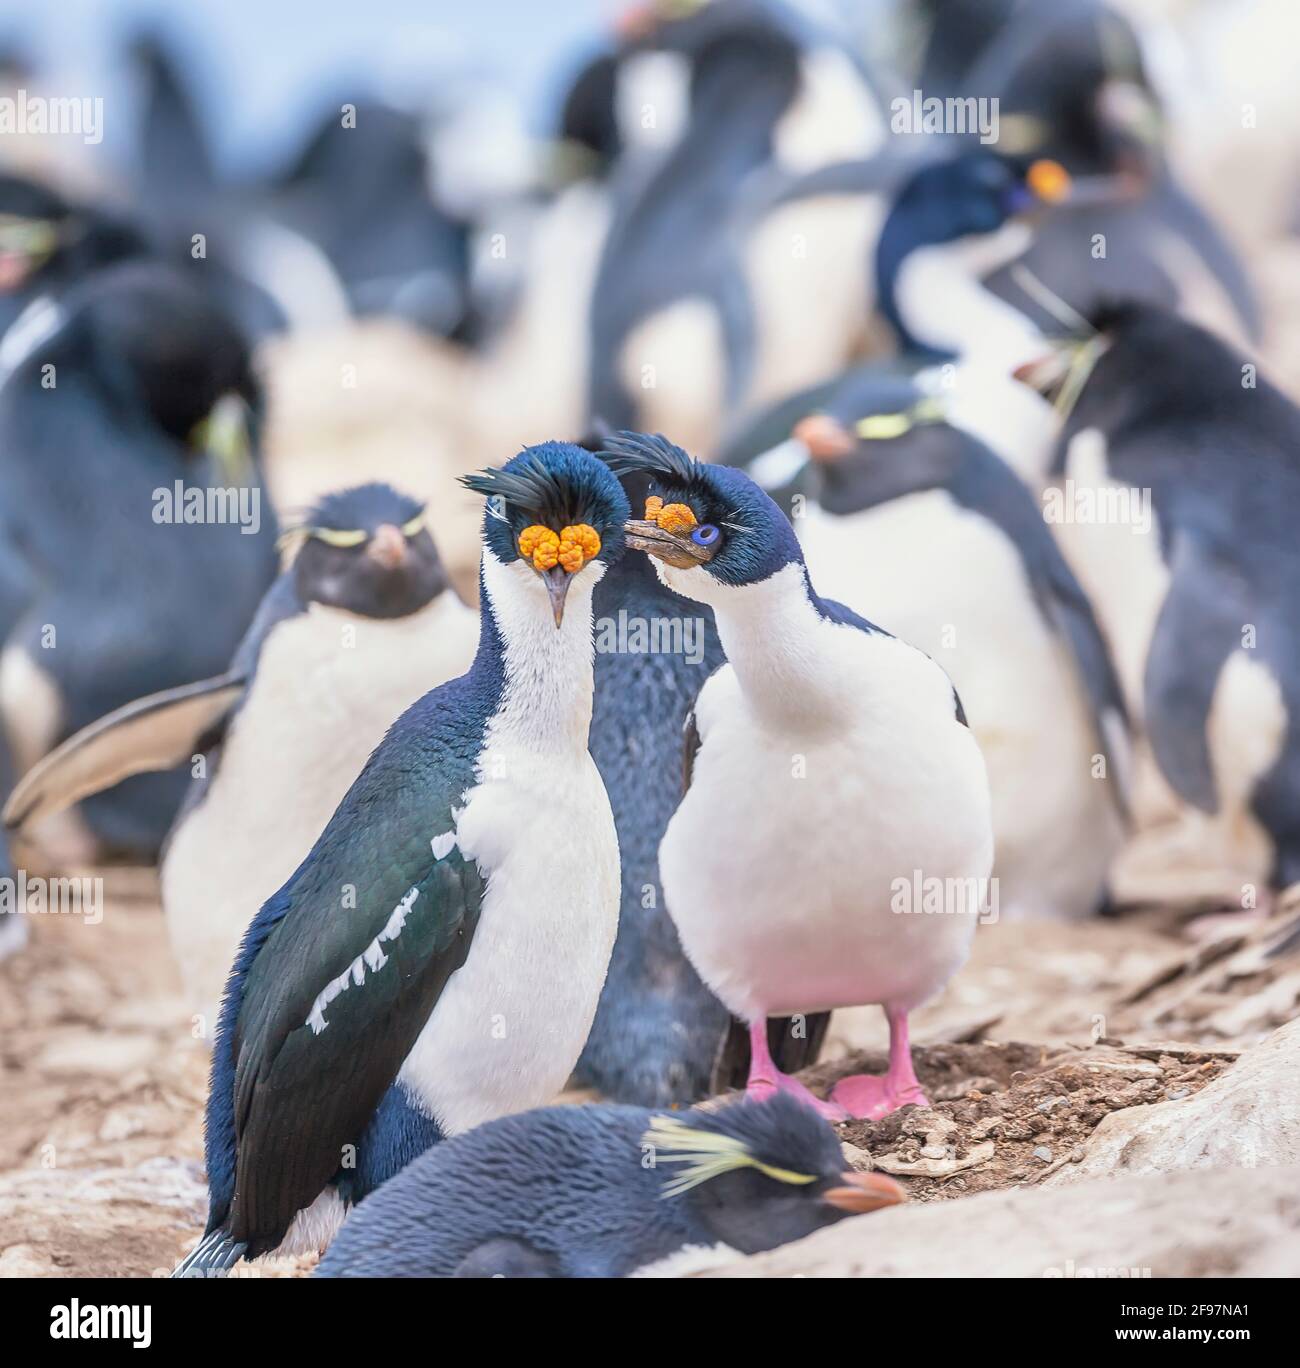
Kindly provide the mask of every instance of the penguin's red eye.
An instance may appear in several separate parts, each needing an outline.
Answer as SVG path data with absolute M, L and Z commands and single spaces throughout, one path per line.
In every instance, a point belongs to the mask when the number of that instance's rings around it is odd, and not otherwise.
M 707 548 L 715 545 L 721 535 L 717 526 L 709 524 L 703 524 L 692 530 L 691 537 L 692 541 L 699 546 Z

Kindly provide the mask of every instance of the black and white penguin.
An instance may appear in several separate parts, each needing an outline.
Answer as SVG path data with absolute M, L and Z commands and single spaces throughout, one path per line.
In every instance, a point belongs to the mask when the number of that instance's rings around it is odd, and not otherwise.
M 294 872 L 391 723 L 426 690 L 462 673 L 474 655 L 479 617 L 461 602 L 447 579 L 418 502 L 385 485 L 371 484 L 325 496 L 287 535 L 297 553 L 267 595 L 230 668 L 213 678 L 158 693 L 127 705 L 76 734 L 30 771 L 12 795 L 6 814 L 13 824 L 34 823 L 130 774 L 182 765 L 197 771 L 163 851 L 160 872 L 163 909 L 191 1011 L 197 1014 L 204 1039 L 215 1031 L 222 990 L 250 915 Z
M 927 95 L 989 98 L 998 100 L 998 147 L 1005 152 L 1057 160 L 1082 182 L 1114 178 L 1118 193 L 1090 206 L 1064 206 L 1016 264 L 1031 271 L 1074 310 L 1087 316 L 1105 299 L 1126 297 L 1171 307 L 1205 325 L 1244 339 L 1259 335 L 1260 313 L 1254 289 L 1239 256 L 1213 220 L 1185 190 L 1169 161 L 1170 134 L 1157 81 L 1152 77 L 1148 36 L 1131 18 L 1104 0 L 1035 0 L 1014 4 L 947 0 L 934 6 L 931 40 L 919 80 Z M 1059 322 L 1024 285 L 1022 274 L 1004 268 L 989 279 L 989 288 L 1047 328 Z
M 1284 888 L 1300 879 L 1300 647 L 1294 616 L 1300 581 L 1292 514 L 1300 498 L 1300 411 L 1243 355 L 1203 329 L 1161 309 L 1136 304 L 1118 306 L 1093 318 L 1099 334 L 1088 342 L 1092 362 L 1062 434 L 1048 515 L 1100 618 L 1112 648 L 1130 713 L 1141 724 L 1160 774 L 1185 809 L 1190 857 L 1237 871 L 1243 881 Z M 1042 383 L 1051 368 L 1030 368 L 1025 378 Z
M 763 1103 L 736 1101 L 717 1110 L 665 1113 L 627 1106 L 554 1107 L 499 1119 L 438 1146 L 413 1162 L 349 1217 L 318 1269 L 317 1277 L 505 1277 L 590 1278 L 677 1276 L 787 1243 L 853 1214 L 871 1212 L 906 1200 L 902 1186 L 880 1173 L 847 1171 L 839 1141 L 828 1124 L 789 1098 L 777 1096 Z
M 650 25 L 641 45 L 685 58 L 690 80 L 684 127 L 662 157 L 614 184 L 614 209 L 591 296 L 587 414 L 614 427 L 663 426 L 707 449 L 719 434 L 723 416 L 811 378 L 842 363 L 863 330 L 862 294 L 844 279 L 846 271 L 863 275 L 862 218 L 876 208 L 805 199 L 756 218 L 738 210 L 760 199 L 769 183 L 831 162 L 870 155 L 886 137 L 882 99 L 870 76 L 837 37 L 782 5 L 751 0 L 716 0 Z M 805 307 L 810 296 L 825 302 L 814 312 Z M 647 117 L 660 117 L 658 104 L 649 106 Z
M 275 514 L 261 486 L 255 436 L 261 401 L 246 341 L 220 308 L 193 281 L 159 263 L 126 262 L 96 273 L 35 320 L 0 382 L 0 535 L 7 549 L 0 557 L 0 705 L 19 775 L 78 729 L 144 694 L 224 671 L 277 570 Z M 184 792 L 187 774 L 137 775 L 120 788 L 88 799 L 62 824 L 68 856 L 84 859 L 112 851 L 147 858 L 156 853 Z
M 353 314 L 393 316 L 441 337 L 456 334 L 468 312 L 469 227 L 444 210 L 434 199 L 433 172 L 419 119 L 379 102 L 360 102 L 344 117 L 332 109 L 322 120 L 293 165 L 273 188 L 274 217 L 320 248 L 345 290 Z

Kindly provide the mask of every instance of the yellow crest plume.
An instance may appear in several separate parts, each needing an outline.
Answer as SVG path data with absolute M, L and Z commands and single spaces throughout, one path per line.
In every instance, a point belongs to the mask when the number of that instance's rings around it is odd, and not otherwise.
M 752 1167 L 777 1181 L 798 1185 L 816 1182 L 816 1176 L 768 1166 L 756 1158 L 740 1139 L 730 1135 L 694 1128 L 675 1117 L 656 1116 L 642 1138 L 642 1144 L 654 1149 L 656 1163 L 682 1164 L 684 1168 L 664 1184 L 661 1200 L 675 1197 L 723 1173 L 744 1167 Z

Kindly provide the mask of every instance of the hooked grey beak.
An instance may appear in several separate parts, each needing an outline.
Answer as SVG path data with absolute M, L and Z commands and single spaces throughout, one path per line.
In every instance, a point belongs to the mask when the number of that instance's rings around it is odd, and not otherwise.
M 573 577 L 558 564 L 548 570 L 538 572 L 546 588 L 554 616 L 556 628 L 560 628 L 562 622 L 565 600 Z
M 710 552 L 697 546 L 689 537 L 683 537 L 663 530 L 655 522 L 647 520 L 631 520 L 624 524 L 626 544 L 628 548 L 643 551 L 679 569 L 695 568 L 710 558 Z

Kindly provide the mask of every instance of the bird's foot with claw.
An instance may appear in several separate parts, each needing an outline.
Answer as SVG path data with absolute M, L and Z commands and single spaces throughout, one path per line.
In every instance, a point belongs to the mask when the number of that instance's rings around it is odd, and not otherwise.
M 829 1122 L 841 1122 L 849 1119 L 849 1113 L 832 1101 L 825 1101 L 816 1097 L 807 1087 L 792 1077 L 777 1073 L 775 1080 L 765 1077 L 751 1078 L 746 1089 L 746 1098 L 756 1101 L 765 1101 L 778 1092 L 786 1093 L 815 1111 Z
M 904 1106 L 915 1105 L 927 1108 L 931 1105 L 917 1083 L 897 1083 L 888 1076 L 855 1075 L 841 1079 L 831 1091 L 831 1101 L 851 1117 L 861 1119 L 878 1119 Z

